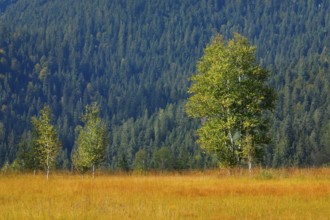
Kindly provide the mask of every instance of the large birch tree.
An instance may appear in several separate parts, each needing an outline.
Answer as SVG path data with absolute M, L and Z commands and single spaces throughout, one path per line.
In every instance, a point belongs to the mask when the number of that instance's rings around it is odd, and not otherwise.
M 233 39 L 225 41 L 221 35 L 217 34 L 209 45 L 205 49 L 204 54 L 197 65 L 197 73 L 192 76 L 192 84 L 188 91 L 191 95 L 188 99 L 186 110 L 189 116 L 202 119 L 202 126 L 197 132 L 199 137 L 198 142 L 203 149 L 216 153 L 221 165 L 232 167 L 241 164 L 245 161 L 250 169 L 254 160 L 264 145 L 270 141 L 267 135 L 268 122 L 265 116 L 268 111 L 274 109 L 275 95 L 274 90 L 267 86 L 267 81 L 269 73 L 256 62 L 256 48 L 249 43 L 247 39 L 236 33 Z

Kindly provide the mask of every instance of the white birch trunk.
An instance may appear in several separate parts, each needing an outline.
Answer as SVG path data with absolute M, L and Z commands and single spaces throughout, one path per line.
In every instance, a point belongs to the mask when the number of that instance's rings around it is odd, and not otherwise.
M 231 151 L 234 152 L 234 142 L 233 137 L 231 131 L 229 131 L 229 135 L 231 144 Z
M 46 178 L 48 181 L 49 177 L 50 163 L 49 161 L 50 157 L 49 159 L 49 147 L 48 149 L 49 146 L 47 142 L 46 148 L 47 146 L 46 150 L 47 148 L 47 153 L 46 166 L 47 166 L 46 170 L 47 168 L 46 173 Z
M 46 175 L 47 181 L 49 178 L 49 173 L 50 169 L 48 165 L 47 168 Z
M 251 155 L 248 155 L 248 168 L 250 173 L 251 173 L 252 167 L 252 159 Z

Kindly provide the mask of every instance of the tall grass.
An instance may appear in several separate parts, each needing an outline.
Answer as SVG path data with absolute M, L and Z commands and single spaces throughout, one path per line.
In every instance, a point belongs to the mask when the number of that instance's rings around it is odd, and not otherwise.
M 13 175 L 0 175 L 0 219 L 7 219 L 330 219 L 330 169 L 292 169 L 290 170 L 257 170 L 250 174 L 244 170 L 236 170 L 230 175 L 225 171 L 192 172 L 181 174 L 176 173 L 137 175 L 112 175 L 98 174 L 94 179 L 89 176 L 62 174 L 53 174 L 47 182 L 44 175 L 31 175 L 27 174 Z

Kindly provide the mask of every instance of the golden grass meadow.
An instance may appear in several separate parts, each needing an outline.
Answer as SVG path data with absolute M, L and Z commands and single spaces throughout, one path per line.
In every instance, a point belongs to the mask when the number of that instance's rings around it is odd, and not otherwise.
M 224 170 L 197 172 L 150 174 L 141 175 L 135 174 L 98 174 L 94 179 L 89 175 L 82 176 L 64 173 L 52 173 L 48 182 L 43 174 L 16 174 L 0 175 L 0 219 L 7 219 L 159 219 L 330 219 L 330 168 L 321 168 L 319 169 L 254 170 L 251 174 L 245 170 L 236 170 L 230 175 Z

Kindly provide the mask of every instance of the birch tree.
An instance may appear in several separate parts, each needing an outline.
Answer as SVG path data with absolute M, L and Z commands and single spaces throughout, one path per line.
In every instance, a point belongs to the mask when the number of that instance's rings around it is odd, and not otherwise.
M 105 153 L 106 147 L 108 143 L 108 133 L 106 124 L 102 121 L 99 115 L 100 110 L 96 103 L 86 107 L 84 115 L 82 117 L 83 127 L 78 127 L 78 137 L 76 143 L 76 148 L 73 154 L 72 159 L 74 167 L 78 170 L 82 172 L 86 172 L 87 170 L 92 169 L 93 177 L 94 177 L 96 168 L 100 163 L 104 161 L 105 157 Z
M 61 148 L 61 146 L 58 135 L 54 127 L 51 123 L 51 111 L 49 106 L 45 106 L 41 111 L 39 117 L 32 117 L 32 123 L 34 127 L 33 153 L 33 155 L 35 162 L 33 163 L 39 164 L 46 172 L 46 176 L 48 180 L 49 177 L 50 170 L 55 164 L 56 158 Z
M 198 142 L 203 149 L 216 153 L 222 166 L 234 167 L 243 161 L 247 162 L 249 169 L 251 169 L 252 163 L 262 148 L 269 140 L 267 133 L 268 124 L 267 123 L 266 113 L 274 108 L 275 94 L 273 90 L 266 84 L 269 73 L 259 65 L 257 64 L 255 56 L 256 52 L 256 48 L 250 45 L 247 39 L 236 33 L 233 39 L 226 42 L 221 35 L 216 35 L 211 43 L 205 48 L 204 55 L 197 64 L 197 73 L 192 76 L 192 84 L 188 91 L 191 95 L 188 99 L 186 110 L 189 116 L 202 119 L 202 126 L 197 132 L 199 137 Z

